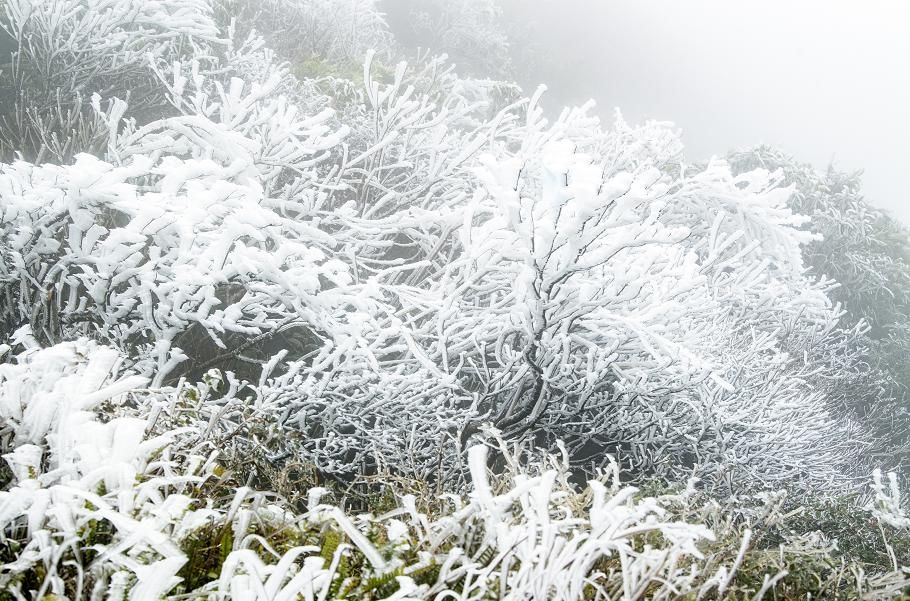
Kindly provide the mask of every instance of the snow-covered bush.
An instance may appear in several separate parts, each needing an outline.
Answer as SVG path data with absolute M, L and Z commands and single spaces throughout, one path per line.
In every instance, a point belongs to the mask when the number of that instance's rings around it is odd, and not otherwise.
M 345 320 L 335 291 L 314 304 L 306 299 L 325 289 L 347 281 L 346 266 L 330 256 L 336 240 L 313 224 L 312 210 L 287 217 L 288 205 L 311 207 L 324 195 L 314 188 L 292 199 L 279 196 L 285 186 L 314 182 L 314 167 L 345 133 L 325 126 L 332 114 L 303 115 L 278 92 L 285 71 L 274 65 L 253 73 L 265 79 L 248 83 L 236 78 L 221 82 L 194 60 L 187 69 L 176 62 L 163 71 L 152 65 L 171 105 L 172 116 L 140 124 L 128 115 L 124 101 L 93 99 L 94 115 L 105 124 L 107 162 L 82 154 L 73 166 L 35 166 L 19 163 L 3 168 L 5 205 L 1 208 L 4 237 L 2 314 L 11 328 L 28 321 L 40 340 L 52 342 L 88 334 L 127 351 L 147 374 L 153 369 L 161 380 L 184 358 L 192 358 L 199 374 L 220 355 L 236 357 L 257 342 L 289 329 L 319 329 L 324 336 L 329 323 L 315 324 L 322 319 Z M 266 264 L 270 264 L 278 288 L 259 287 L 267 280 Z
M 723 163 L 689 174 L 664 168 L 680 145 L 660 127 L 632 133 L 620 122 L 615 131 L 601 133 L 583 109 L 565 113 L 553 126 L 543 122 L 532 103 L 526 125 L 513 138 L 515 142 L 486 155 L 477 170 L 480 187 L 467 207 L 459 238 L 463 249 L 435 289 L 436 321 L 421 338 L 434 340 L 427 354 L 456 379 L 481 420 L 490 420 L 510 435 L 565 440 L 577 461 L 595 461 L 607 449 L 625 454 L 638 471 L 656 470 L 676 478 L 695 467 L 702 478 L 730 486 L 778 485 L 781 481 L 820 479 L 827 484 L 839 471 L 849 449 L 836 447 L 832 437 L 837 428 L 820 396 L 805 385 L 804 376 L 820 367 L 789 356 L 800 344 L 790 339 L 815 331 L 817 337 L 836 329 L 837 317 L 823 293 L 803 278 L 799 247 L 808 237 L 785 206 L 787 191 L 770 186 L 766 171 L 735 177 Z M 706 228 L 698 216 L 710 214 L 713 225 Z M 796 334 L 781 328 L 798 321 Z
M 824 390 L 829 403 L 837 412 L 863 424 L 863 436 L 872 445 L 869 453 L 885 458 L 894 469 L 906 464 L 910 454 L 910 419 L 906 402 L 910 389 L 906 359 L 910 341 L 905 324 L 910 313 L 910 238 L 905 227 L 894 218 L 863 198 L 859 173 L 841 173 L 832 167 L 823 173 L 767 146 L 730 154 L 730 162 L 738 172 L 759 167 L 779 171 L 794 192 L 789 201 L 791 208 L 811 218 L 807 226 L 817 237 L 804 248 L 804 262 L 814 276 L 828 278 L 837 284 L 828 289 L 827 294 L 843 306 L 844 315 L 841 321 L 860 331 L 847 342 L 817 346 L 816 354 L 825 354 L 840 376 L 835 380 L 813 379 L 813 387 Z
M 564 439 L 579 465 L 588 465 L 605 451 L 620 452 L 637 471 L 676 478 L 695 467 L 705 480 L 731 488 L 799 481 L 828 483 L 853 456 L 837 441 L 823 398 L 803 381 L 820 366 L 797 357 L 836 328 L 836 316 L 821 291 L 804 280 L 799 249 L 809 238 L 784 205 L 787 194 L 763 171 L 733 177 L 721 162 L 690 173 L 669 168 L 680 147 L 677 137 L 660 126 L 602 131 L 584 108 L 568 111 L 554 124 L 544 122 L 536 103 L 508 108 L 478 130 L 464 131 L 464 117 L 476 109 L 451 86 L 415 92 L 402 64 L 388 86 L 376 82 L 365 64 L 366 104 L 353 136 L 358 155 L 329 126 L 330 112 L 305 117 L 278 91 L 283 69 L 265 69 L 260 82 L 220 81 L 193 62 L 157 71 L 176 115 L 142 124 L 125 117 L 125 103 L 93 101 L 109 132 L 106 162 L 84 155 L 72 167 L 13 165 L 0 169 L 0 183 L 9 202 L 0 220 L 6 235 L 2 310 L 10 328 L 27 322 L 43 343 L 89 335 L 121 349 L 157 383 L 216 367 L 230 369 L 255 382 L 259 365 L 281 351 L 282 368 L 258 392 L 277 408 L 281 426 L 303 435 L 302 458 L 328 473 L 351 474 L 390 470 L 441 481 L 464 474 L 464 462 L 445 448 L 464 445 L 486 420 L 513 437 L 531 436 L 549 445 Z
M 129 391 L 145 383 L 145 378 L 110 379 L 120 358 L 117 352 L 82 340 L 29 352 L 19 356 L 19 363 L 0 366 L 0 404 L 5 430 L 3 444 L 4 457 L 13 472 L 11 482 L 0 495 L 0 518 L 4 550 L 3 589 L 19 598 L 53 595 L 86 598 L 131 591 L 131 598 L 158 598 L 177 583 L 174 577 L 183 562 L 175 535 L 184 518 L 192 522 L 191 498 L 184 495 L 207 469 L 203 458 L 189 458 L 188 463 L 161 453 L 180 433 L 145 439 L 145 419 L 109 416 L 102 422 L 99 408 L 104 404 L 120 405 Z
M 841 284 L 829 294 L 843 304 L 854 321 L 865 320 L 874 328 L 876 337 L 881 336 L 890 324 L 906 317 L 910 279 L 910 259 L 906 231 L 895 219 L 863 198 L 859 173 L 842 173 L 832 167 L 823 173 L 779 151 L 764 146 L 731 154 L 730 160 L 737 172 L 758 167 L 779 171 L 784 183 L 794 189 L 789 206 L 808 218 L 807 226 L 817 237 L 804 249 L 805 261 L 816 275 L 829 277 Z
M 188 49 L 201 55 L 210 54 L 211 48 L 223 45 L 209 5 L 203 0 L 183 0 L 87 2 L 83 0 L 8 0 L 0 11 L 0 28 L 16 43 L 9 67 L 0 71 L 0 155 L 5 161 L 18 154 L 34 161 L 69 162 L 78 152 L 97 152 L 103 149 L 105 133 L 102 122 L 96 119 L 89 102 L 93 94 L 119 95 L 129 92 L 137 114 L 159 109 L 164 97 L 150 68 L 150 58 L 170 62 Z
M 339 299 L 330 291 L 317 300 L 327 281 L 344 281 L 346 268 L 321 250 L 332 239 L 302 222 L 286 219 L 262 206 L 262 188 L 255 182 L 244 181 L 242 162 L 221 166 L 212 159 L 139 156 L 119 167 L 86 155 L 81 155 L 73 167 L 34 166 L 22 162 L 0 168 L 0 186 L 5 199 L 2 215 L 4 270 L 3 308 L 7 323 L 30 323 L 39 339 L 53 342 L 90 334 L 128 352 L 147 374 L 154 368 L 160 381 L 186 356 L 175 344 L 177 337 L 195 325 L 220 343 L 218 336 L 227 331 L 255 337 L 296 322 L 328 320 Z M 191 124 L 185 130 L 194 135 Z
M 720 504 L 704 498 L 691 484 L 680 492 L 648 496 L 621 484 L 615 463 L 580 491 L 571 485 L 565 460 L 515 451 L 494 431 L 486 433 L 488 444 L 469 448 L 470 493 L 431 498 L 403 495 L 384 513 L 353 515 L 323 501 L 329 491 L 317 487 L 302 491 L 307 502 L 296 512 L 281 499 L 240 486 L 231 470 L 243 468 L 245 457 L 226 459 L 240 424 L 231 418 L 237 382 L 209 376 L 206 383 L 180 390 L 146 390 L 144 378 L 118 374 L 121 358 L 115 350 L 82 340 L 39 349 L 26 329 L 16 337 L 30 348 L 0 367 L 0 411 L 5 425 L 1 444 L 10 482 L 0 496 L 2 585 L 15 598 L 42 598 L 52 595 L 76 599 L 242 598 L 375 599 L 673 599 L 688 595 L 712 598 L 732 594 L 761 598 L 770 592 L 861 591 L 867 598 L 884 599 L 908 584 L 901 572 L 864 571 L 860 562 L 838 563 L 836 541 L 792 529 L 797 512 L 787 512 L 783 494 L 757 495 Z M 212 393 L 211 414 L 199 413 L 197 401 L 220 388 L 222 397 Z M 910 549 L 900 538 L 900 546 L 885 545 L 892 558 Z M 811 564 L 819 581 L 800 570 Z M 491 459 L 501 472 L 490 473 Z M 892 504 L 895 494 L 881 493 Z
M 180 414 L 174 402 L 160 402 L 156 393 L 135 389 L 146 381 L 136 377 L 116 378 L 119 353 L 84 340 L 21 353 L 16 362 L 0 367 L 0 407 L 6 428 L 2 450 L 12 472 L 8 490 L 0 494 L 0 527 L 4 535 L 3 587 L 19 597 L 52 595 L 94 599 L 107 598 L 156 599 L 173 592 L 203 596 L 210 592 L 268 600 L 303 594 L 305 598 L 363 598 L 363 594 L 391 588 L 392 598 L 436 598 L 439 594 L 479 600 L 497 589 L 509 598 L 578 598 L 584 591 L 617 591 L 629 598 L 668 598 L 695 582 L 699 572 L 688 569 L 687 562 L 700 557 L 696 544 L 712 537 L 705 528 L 661 519 L 664 510 L 656 499 L 635 499 L 633 489 L 593 482 L 588 495 L 577 495 L 565 481 L 565 472 L 552 466 L 534 475 L 515 465 L 513 479 L 503 490 L 495 490 L 487 476 L 487 447 L 474 447 L 469 454 L 474 492 L 466 499 L 450 498 L 451 507 L 435 518 L 419 512 L 414 497 L 403 497 L 400 508 L 381 516 L 348 517 L 336 507 L 318 502 L 325 491 L 311 490 L 308 511 L 297 516 L 243 487 L 223 500 L 204 492 L 220 470 L 211 424 L 191 423 L 158 436 L 146 435 Z M 199 570 L 203 558 L 186 554 L 208 536 L 220 537 L 220 558 L 209 575 L 180 570 L 188 562 Z M 659 537 L 643 553 L 636 542 L 653 535 Z M 277 552 L 278 531 L 290 547 Z M 192 580 L 203 587 L 197 590 L 185 588 Z

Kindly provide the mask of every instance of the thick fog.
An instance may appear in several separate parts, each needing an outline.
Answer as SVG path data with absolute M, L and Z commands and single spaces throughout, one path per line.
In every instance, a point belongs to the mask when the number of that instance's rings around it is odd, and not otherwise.
M 905 192 L 910 144 L 910 4 L 892 1 L 770 0 L 766 2 L 730 2 L 726 0 L 659 1 L 569 0 L 506 0 L 504 17 L 524 36 L 514 47 L 524 85 L 548 84 L 551 105 L 582 102 L 593 97 L 605 119 L 619 106 L 628 120 L 654 119 L 674 121 L 681 129 L 691 159 L 702 159 L 738 147 L 764 143 L 780 147 L 798 158 L 824 168 L 832 161 L 842 170 L 863 169 L 866 197 L 910 222 L 910 203 Z M 533 60 L 521 61 L 527 43 L 533 44 Z

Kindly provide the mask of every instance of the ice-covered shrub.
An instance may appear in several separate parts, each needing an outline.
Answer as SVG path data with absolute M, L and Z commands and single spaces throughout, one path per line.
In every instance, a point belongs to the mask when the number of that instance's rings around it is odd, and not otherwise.
M 565 440 L 576 460 L 596 462 L 606 449 L 621 453 L 642 472 L 656 470 L 676 479 L 694 468 L 706 480 L 729 486 L 777 486 L 778 482 L 799 480 L 828 482 L 840 473 L 841 459 L 834 451 L 832 434 L 838 430 L 821 397 L 803 379 L 819 367 L 789 353 L 799 348 L 798 337 L 815 340 L 837 329 L 837 314 L 819 288 L 803 276 L 799 247 L 811 237 L 796 227 L 803 222 L 786 208 L 787 191 L 776 188 L 765 171 L 734 177 L 724 163 L 689 172 L 667 168 L 680 144 L 662 127 L 632 132 L 621 122 L 614 131 L 601 131 L 582 109 L 567 112 L 553 125 L 544 122 L 532 101 L 526 126 L 512 133 L 512 145 L 494 146 L 477 167 L 478 190 L 463 212 L 459 252 L 433 289 L 436 320 L 420 339 L 433 340 L 426 353 L 457 382 L 482 421 L 489 420 L 512 436 Z
M 0 407 L 4 428 L 2 446 L 10 478 L 0 495 L 3 585 L 16 598 L 59 596 L 81 599 L 221 598 L 279 599 L 295 595 L 310 599 L 488 599 L 673 599 L 688 595 L 705 598 L 744 595 L 759 599 L 777 592 L 860 593 L 871 599 L 887 599 L 908 584 L 899 571 L 839 558 L 836 540 L 793 527 L 807 508 L 790 509 L 783 494 L 761 494 L 717 504 L 690 486 L 680 492 L 651 496 L 621 485 L 615 463 L 581 491 L 571 485 L 565 460 L 517 453 L 494 431 L 485 434 L 498 450 L 493 458 L 485 444 L 468 450 L 469 491 L 434 499 L 403 495 L 394 509 L 378 514 L 351 515 L 323 501 L 328 490 L 306 490 L 307 504 L 296 513 L 275 496 L 251 491 L 230 474 L 249 458 L 229 455 L 228 448 L 271 444 L 257 433 L 238 441 L 255 428 L 255 419 L 237 421 L 236 411 L 269 411 L 254 398 L 235 404 L 238 382 L 213 374 L 197 386 L 180 390 L 144 390 L 145 378 L 117 374 L 122 360 L 116 351 L 85 340 L 39 349 L 26 329 L 16 338 L 31 348 L 0 367 Z M 910 549 L 902 538 L 898 548 L 885 543 L 892 558 Z M 869 526 L 860 524 L 846 534 L 858 537 Z M 199 409 L 205 396 L 212 402 L 204 412 Z M 894 494 L 881 493 L 893 504 Z
M 825 390 L 829 402 L 837 412 L 863 424 L 863 437 L 871 444 L 870 453 L 886 458 L 892 468 L 906 464 L 910 447 L 910 417 L 907 410 L 908 387 L 906 357 L 910 344 L 905 324 L 910 313 L 910 250 L 906 228 L 899 221 L 864 198 L 859 173 L 843 173 L 832 167 L 822 172 L 775 149 L 760 147 L 730 154 L 730 162 L 738 172 L 759 167 L 781 171 L 786 184 L 795 190 L 789 202 L 793 209 L 811 218 L 807 226 L 817 237 L 804 248 L 804 261 L 812 274 L 829 278 L 836 284 L 828 290 L 828 296 L 841 304 L 845 313 L 841 321 L 862 331 L 848 342 L 854 353 L 842 353 L 843 344 L 825 344 L 816 349 L 838 365 L 839 378 L 835 381 L 824 378 L 812 380 L 813 387 Z
M 189 47 L 203 56 L 224 43 L 212 16 L 211 6 L 203 0 L 186 0 L 87 2 L 80 0 L 9 0 L 0 11 L 0 27 L 16 44 L 9 67 L 0 71 L 0 157 L 7 161 L 18 154 L 35 161 L 69 162 L 79 152 L 99 152 L 104 148 L 105 126 L 93 113 L 89 101 L 93 94 L 112 95 L 130 94 L 136 112 L 159 109 L 163 101 L 162 90 L 150 68 L 150 58 L 167 62 L 174 60 Z
M 240 162 L 223 166 L 210 159 L 138 156 L 119 167 L 82 154 L 73 167 L 37 166 L 20 163 L 0 167 L 0 187 L 5 200 L 0 219 L 4 259 L 3 308 L 6 324 L 30 323 L 39 339 L 52 342 L 89 334 L 127 351 L 146 371 L 154 367 L 160 380 L 186 356 L 174 345 L 176 338 L 194 324 L 216 339 L 226 331 L 256 336 L 297 321 L 316 323 L 323 319 L 335 320 L 332 307 L 338 307 L 337 293 L 326 290 L 323 282 L 344 281 L 347 269 L 323 250 L 332 238 L 302 222 L 289 220 L 261 205 L 262 189 L 255 180 L 243 179 Z
M 302 435 L 304 458 L 330 474 L 359 474 L 390 470 L 441 481 L 464 474 L 462 458 L 444 451 L 447 445 L 463 446 L 485 420 L 514 437 L 528 436 L 550 445 L 563 438 L 580 466 L 608 451 L 622 453 L 637 470 L 678 477 L 697 465 L 701 477 L 728 487 L 799 481 L 828 483 L 850 457 L 848 448 L 837 445 L 823 399 L 802 381 L 820 367 L 789 353 L 837 328 L 825 295 L 801 276 L 799 220 L 780 204 L 787 198 L 765 171 L 734 177 L 723 163 L 688 173 L 670 168 L 680 143 L 661 127 L 605 131 L 582 109 L 566 112 L 554 125 L 545 123 L 536 104 L 510 107 L 476 131 L 465 131 L 461 120 L 475 108 L 451 88 L 419 93 L 407 86 L 404 64 L 388 86 L 373 80 L 367 60 L 364 114 L 376 125 L 362 152 L 352 157 L 341 132 L 327 126 L 331 113 L 303 116 L 279 91 L 282 68 L 262 70 L 262 82 L 220 81 L 192 61 L 157 71 L 176 115 L 142 124 L 125 117 L 125 103 L 94 101 L 96 114 L 108 124 L 107 162 L 82 155 L 72 168 L 15 163 L 0 170 L 6 204 L 0 222 L 5 233 L 2 311 L 11 328 L 27 322 L 43 343 L 89 335 L 124 350 L 140 371 L 164 378 L 226 366 L 255 381 L 260 365 L 282 350 L 282 368 L 260 394 L 276 402 L 281 426 Z
M 0 407 L 5 431 L 3 443 L 4 458 L 13 470 L 12 480 L 0 495 L 0 527 L 3 533 L 4 563 L 2 587 L 19 598 L 50 595 L 100 598 L 103 593 L 132 588 L 134 598 L 158 598 L 175 584 L 174 576 L 183 562 L 173 529 L 186 514 L 192 499 L 182 494 L 199 478 L 196 470 L 206 471 L 201 460 L 189 466 L 160 453 L 180 432 L 146 439 L 144 418 L 112 415 L 102 422 L 100 408 L 104 404 L 121 404 L 129 391 L 145 383 L 146 379 L 133 377 L 111 379 L 120 358 L 116 351 L 82 340 L 20 355 L 18 363 L 0 366 Z
M 141 62 L 133 45 L 98 48 L 98 57 L 147 73 L 167 106 L 166 114 L 140 120 L 122 99 L 93 97 L 92 112 L 106 134 L 102 159 L 80 155 L 72 166 L 36 166 L 21 162 L 2 167 L 0 310 L 9 332 L 27 323 L 42 345 L 88 335 L 123 351 L 133 366 L 161 383 L 214 368 L 231 370 L 271 407 L 272 426 L 300 442 L 293 452 L 325 473 L 346 476 L 389 472 L 442 482 L 465 476 L 463 456 L 445 450 L 464 447 L 484 422 L 548 446 L 564 439 L 576 464 L 589 469 L 608 451 L 619 453 L 636 471 L 677 478 L 693 470 L 718 487 L 828 484 L 852 458 L 852 447 L 838 442 L 823 393 L 808 386 L 809 377 L 836 385 L 836 364 L 813 351 L 845 335 L 820 285 L 806 279 L 799 248 L 811 240 L 776 174 L 761 170 L 734 175 L 724 161 L 697 168 L 681 164 L 678 135 L 660 124 L 604 129 L 582 107 L 546 124 L 535 99 L 490 112 L 490 100 L 436 60 L 412 71 L 402 63 L 385 82 L 366 59 L 363 90 L 352 95 L 342 113 L 303 114 L 292 79 L 254 35 L 238 44 L 236 25 L 217 27 L 208 4 L 158 6 L 175 30 L 160 38 L 161 50 Z M 85 36 L 90 11 L 66 13 L 76 35 Z M 258 382 L 260 367 L 275 357 L 273 376 Z M 138 48 L 159 39 L 145 29 L 136 34 Z M 23 24 L 33 19 L 20 10 L 9 21 Z
M 296 516 L 242 487 L 223 499 L 202 492 L 218 471 L 217 452 L 198 455 L 191 451 L 212 450 L 205 425 L 196 421 L 158 436 L 146 435 L 166 413 L 175 418 L 174 405 L 155 401 L 157 394 L 135 389 L 146 381 L 136 377 L 116 378 L 119 353 L 84 340 L 19 354 L 17 362 L 0 367 L 0 404 L 7 433 L 3 450 L 13 478 L 0 495 L 0 527 L 4 535 L 3 586 L 19 595 L 152 599 L 180 590 L 185 594 L 225 593 L 269 600 L 297 594 L 323 598 L 362 598 L 364 593 L 392 585 L 389 598 L 434 598 L 439 594 L 479 600 L 497 589 L 509 598 L 577 598 L 585 591 L 615 590 L 631 598 L 669 598 L 681 587 L 690 586 L 697 574 L 681 564 L 698 556 L 697 543 L 712 536 L 701 527 L 661 519 L 661 505 L 653 499 L 634 499 L 634 490 L 595 482 L 586 496 L 573 491 L 555 465 L 534 474 L 516 466 L 513 478 L 501 491 L 493 488 L 487 475 L 487 447 L 477 446 L 469 454 L 474 492 L 466 499 L 451 498 L 452 506 L 437 517 L 418 512 L 414 498 L 404 498 L 399 509 L 381 516 L 348 517 L 337 507 L 320 503 L 321 491 L 312 489 L 308 511 Z M 210 576 L 180 572 L 188 560 L 186 550 L 207 535 L 221 538 L 221 554 Z M 200 590 L 179 589 L 189 578 L 202 584 Z M 273 549 L 280 536 L 288 541 L 285 552 Z M 636 541 L 657 536 L 642 552 Z

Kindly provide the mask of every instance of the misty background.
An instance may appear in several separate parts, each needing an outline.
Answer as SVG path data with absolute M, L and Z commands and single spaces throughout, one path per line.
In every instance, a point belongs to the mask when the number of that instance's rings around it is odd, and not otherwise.
M 830 163 L 842 171 L 864 170 L 864 195 L 877 205 L 910 223 L 910 203 L 903 192 L 910 147 L 910 3 L 882 0 L 859 2 L 844 0 L 772 0 L 761 2 L 638 0 L 501 0 L 503 25 L 510 35 L 513 75 L 530 92 L 541 82 L 549 87 L 544 105 L 555 111 L 564 105 L 596 100 L 598 114 L 609 123 L 617 106 L 630 123 L 651 119 L 674 122 L 682 131 L 688 159 L 695 160 L 724 155 L 730 149 L 768 143 L 824 170 Z M 394 29 L 404 0 L 388 0 L 384 3 Z

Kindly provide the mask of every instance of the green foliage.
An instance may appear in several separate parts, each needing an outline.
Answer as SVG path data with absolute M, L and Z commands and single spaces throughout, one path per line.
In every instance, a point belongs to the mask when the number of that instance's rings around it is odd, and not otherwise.
M 221 566 L 232 548 L 233 540 L 232 530 L 229 524 L 217 526 L 213 524 L 198 529 L 183 541 L 180 549 L 187 555 L 187 561 L 178 573 L 178 577 L 182 578 L 181 588 L 182 592 L 194 591 L 203 586 L 218 579 L 221 572 Z
M 362 65 L 358 62 L 351 62 L 337 63 L 313 54 L 299 57 L 291 63 L 291 74 L 300 79 L 306 79 L 319 80 L 325 78 L 337 78 L 355 82 L 362 79 Z
M 834 599 L 888 599 L 893 590 L 907 585 L 894 570 L 893 557 L 903 566 L 910 560 L 910 532 L 881 524 L 867 512 L 858 508 L 856 499 L 844 497 L 798 502 L 781 495 L 762 496 L 717 503 L 693 499 L 697 517 L 683 510 L 688 519 L 702 519 L 711 526 L 717 537 L 714 542 L 702 544 L 703 551 L 709 559 L 706 566 L 733 565 L 748 528 L 749 536 L 746 551 L 724 598 L 749 599 L 765 586 L 769 577 L 781 576 L 768 592 L 778 599 Z

